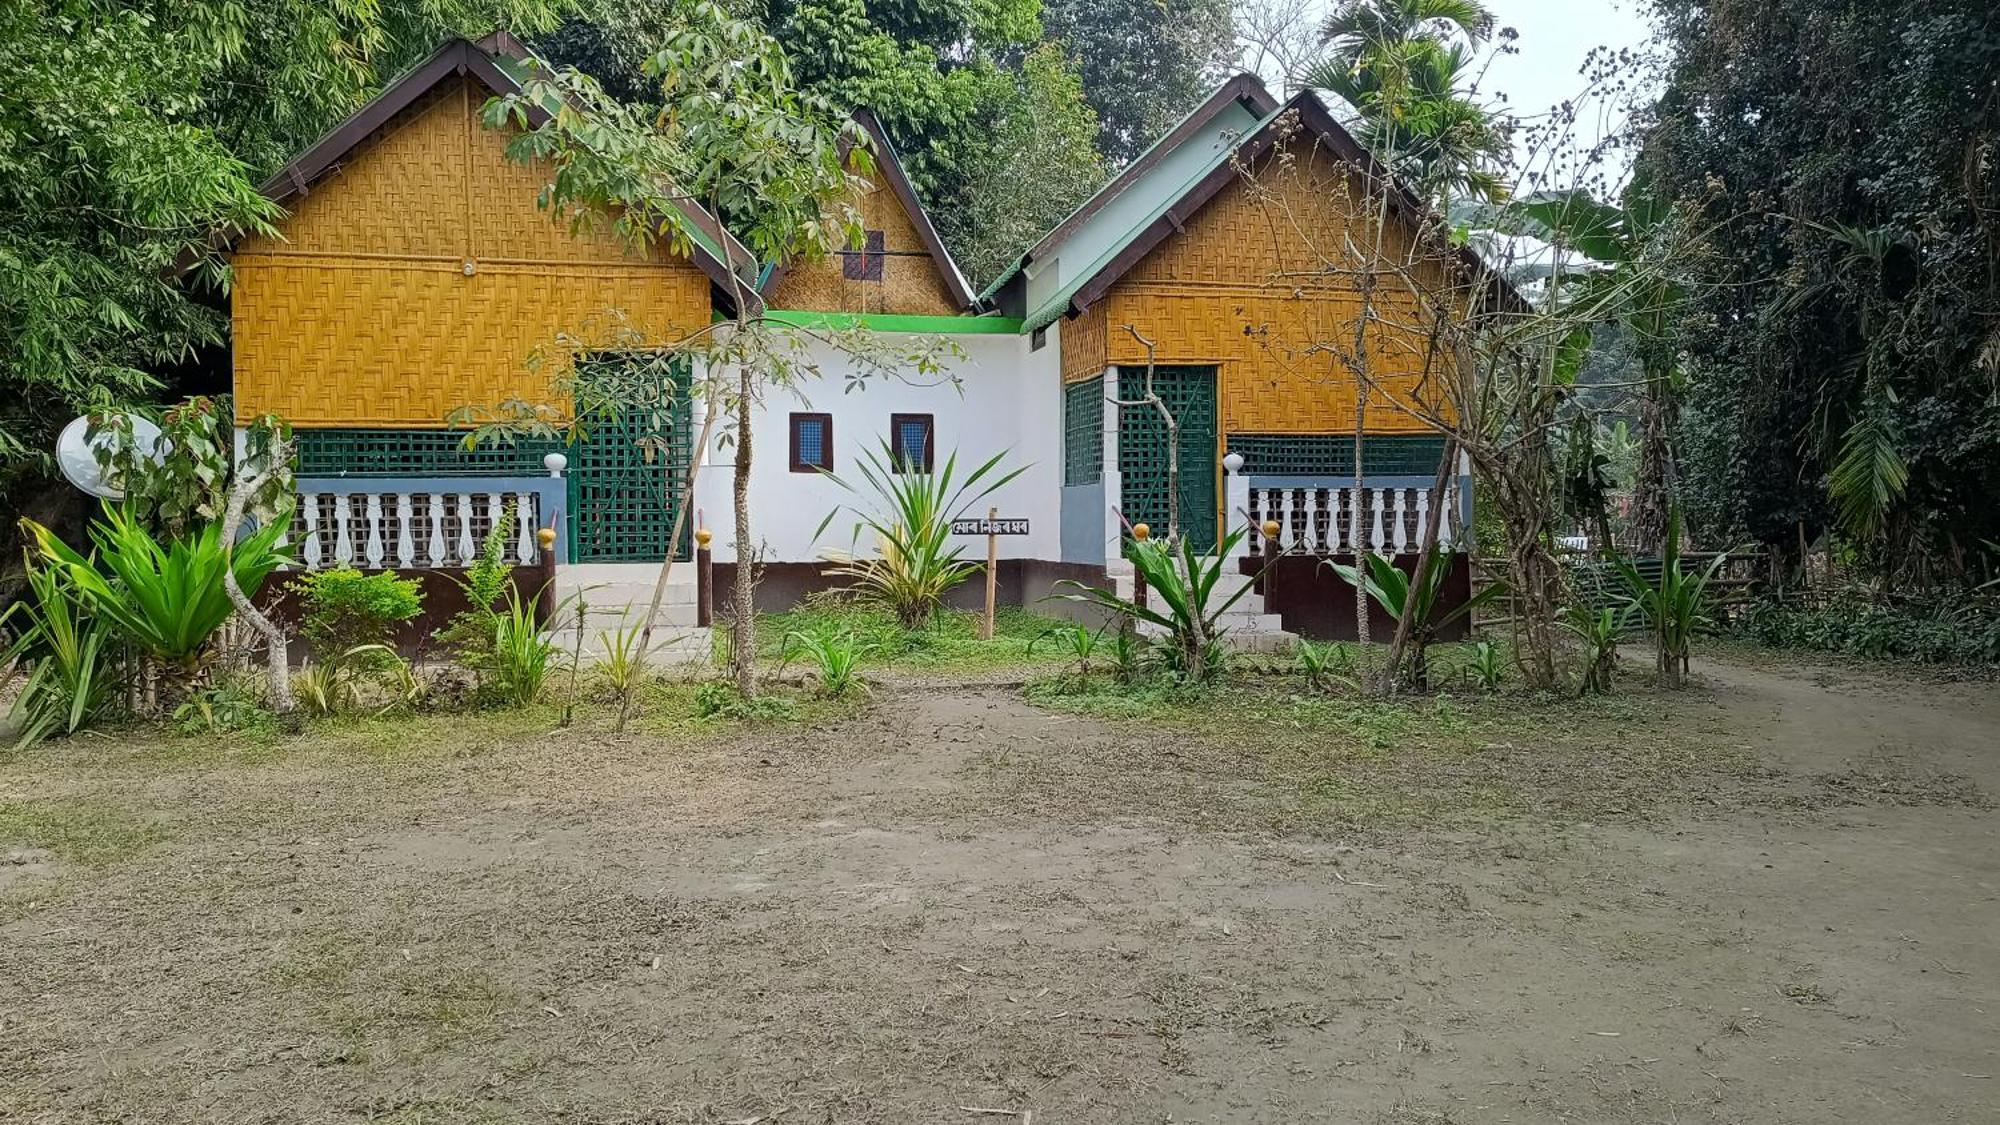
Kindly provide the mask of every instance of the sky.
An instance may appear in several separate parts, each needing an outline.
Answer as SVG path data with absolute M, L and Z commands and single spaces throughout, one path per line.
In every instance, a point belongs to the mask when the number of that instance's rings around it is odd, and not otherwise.
M 1550 107 L 1581 94 L 1587 81 L 1579 72 L 1594 47 L 1642 49 L 1650 36 L 1650 23 L 1643 0 L 1487 0 L 1501 26 L 1518 30 L 1517 54 L 1496 56 L 1486 74 L 1481 90 L 1492 95 L 1505 94 L 1507 108 L 1524 119 L 1543 116 Z M 1598 115 L 1579 123 L 1576 144 L 1582 148 L 1593 144 L 1618 122 Z

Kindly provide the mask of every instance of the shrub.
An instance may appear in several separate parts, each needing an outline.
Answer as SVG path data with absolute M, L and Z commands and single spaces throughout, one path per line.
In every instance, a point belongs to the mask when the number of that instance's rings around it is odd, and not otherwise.
M 1714 601 L 1708 589 L 1727 557 L 1719 554 L 1702 573 L 1684 571 L 1680 551 L 1681 515 L 1677 507 L 1669 515 L 1667 534 L 1662 546 L 1661 572 L 1657 582 L 1647 580 L 1629 560 L 1613 554 L 1609 564 L 1625 586 L 1625 604 L 1653 635 L 1657 669 L 1665 686 L 1675 689 L 1683 685 L 1694 635 L 1714 629 Z
M 957 480 L 956 454 L 949 455 L 939 472 L 896 472 L 893 455 L 885 442 L 880 456 L 865 452 L 860 468 L 862 480 L 875 499 L 873 508 L 846 507 L 858 517 L 852 536 L 857 544 L 865 532 L 875 537 L 879 553 L 874 557 L 860 557 L 850 551 L 828 553 L 834 564 L 830 573 L 855 579 L 852 590 L 859 596 L 891 607 L 906 630 L 925 626 L 951 590 L 981 570 L 982 564 L 963 559 L 965 544 L 952 538 L 951 523 L 1026 470 L 998 471 L 1004 450 Z M 839 513 L 839 508 L 825 518 L 815 535 L 823 532 Z M 836 475 L 832 479 L 851 492 L 860 491 Z
M 424 597 L 419 579 L 399 577 L 391 572 L 367 574 L 345 565 L 308 573 L 288 585 L 302 600 L 301 632 L 322 662 L 340 663 L 352 652 L 373 646 L 388 646 L 392 641 L 395 628 L 420 614 Z
M 1490 692 L 1499 690 L 1504 672 L 1504 659 L 1499 645 L 1489 639 L 1481 639 L 1474 643 L 1472 658 L 1466 670 L 1474 682 L 1483 690 Z
M 491 613 L 492 640 L 476 670 L 482 674 L 482 694 L 492 700 L 516 707 L 526 707 L 540 699 L 551 677 L 563 667 L 565 660 L 557 640 L 542 633 L 536 614 L 538 598 L 522 599 L 516 590 L 508 588 L 505 609 Z
M 1818 609 L 1799 607 L 1772 600 L 1754 601 L 1739 618 L 1737 631 L 1760 643 L 1777 647 L 1833 652 L 1874 660 L 1899 659 L 1931 664 L 1975 664 L 2000 662 L 2000 612 L 1974 603 L 1931 600 L 1902 607 L 1878 604 L 1856 593 L 1844 593 Z

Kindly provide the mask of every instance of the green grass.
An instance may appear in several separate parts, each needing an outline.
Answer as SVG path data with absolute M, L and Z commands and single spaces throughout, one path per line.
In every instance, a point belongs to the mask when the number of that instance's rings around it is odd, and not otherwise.
M 1728 787 L 1754 766 L 1748 748 L 1718 735 L 1715 714 L 1695 694 L 1642 691 L 1595 697 L 1467 690 L 1384 700 L 1310 689 L 1299 674 L 1237 674 L 1205 688 L 1191 688 L 1158 675 L 1124 684 L 1108 674 L 1051 676 L 1029 683 L 1026 698 L 1038 707 L 1135 727 L 1173 752 L 1176 772 L 1215 774 L 1217 787 L 1241 801 L 1246 788 L 1263 794 L 1257 803 L 1286 828 L 1385 828 L 1471 826 L 1533 814 L 1559 821 L 1639 816 Z
M 1059 668 L 1063 662 L 1060 652 L 1046 642 L 1030 653 L 1030 646 L 1048 629 L 1066 622 L 1021 608 L 1003 608 L 996 611 L 995 636 L 990 642 L 978 639 L 979 613 L 951 610 L 940 613 L 924 629 L 904 630 L 890 611 L 852 602 L 824 602 L 783 613 L 764 615 L 759 624 L 760 656 L 775 662 L 782 659 L 784 637 L 791 632 L 850 631 L 873 650 L 863 669 L 940 674 L 1018 669 L 1026 672 Z
M 130 810 L 98 801 L 85 799 L 36 799 L 0 803 L 0 845 L 41 849 L 70 862 L 93 867 L 105 867 L 149 848 L 167 838 L 166 828 Z

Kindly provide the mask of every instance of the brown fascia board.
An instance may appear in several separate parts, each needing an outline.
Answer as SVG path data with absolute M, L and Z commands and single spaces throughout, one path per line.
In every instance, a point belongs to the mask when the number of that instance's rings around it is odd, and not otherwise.
M 1168 134 L 1120 172 L 1080 207 L 1032 246 L 1024 256 L 1024 263 L 1040 259 L 1110 202 L 1148 173 L 1154 166 L 1206 127 L 1222 109 L 1240 100 L 1259 120 L 1275 111 L 1279 103 L 1253 74 L 1239 73 L 1218 87 L 1204 103 L 1186 117 Z
M 1254 160 L 1277 143 L 1276 121 L 1256 135 L 1243 138 L 1233 159 L 1219 165 L 1191 187 L 1072 296 L 1066 316 L 1077 316 L 1097 301 L 1165 239 L 1184 228 L 1185 223 L 1238 175 L 1237 165 Z M 1340 157 L 1358 165 L 1365 175 L 1385 179 L 1393 189 L 1392 213 L 1404 208 L 1421 213 L 1428 208 L 1399 181 L 1389 177 L 1376 160 L 1326 109 L 1317 97 L 1306 91 L 1292 97 L 1285 109 L 1298 111 L 1301 123 Z M 1525 308 L 1527 304 L 1506 281 L 1495 274 L 1490 284 L 1495 300 Z M 1489 269 L 1469 248 L 1458 248 L 1457 255 L 1474 276 Z
M 978 299 L 935 228 L 926 210 L 916 195 L 885 131 L 871 111 L 864 108 L 852 112 L 852 119 L 869 135 L 874 148 L 874 162 L 877 176 L 889 186 L 909 216 L 930 256 L 943 276 L 954 300 L 964 312 L 977 311 Z M 767 298 L 790 271 L 790 264 L 778 264 L 772 269 L 759 292 Z M 844 138 L 840 144 L 843 164 L 851 143 Z
M 496 56 L 526 61 L 535 57 L 509 33 L 500 30 L 475 43 L 460 38 L 445 42 L 422 63 L 405 74 L 261 184 L 259 191 L 277 204 L 308 193 L 315 182 L 368 137 L 447 78 L 457 75 L 471 75 L 498 96 L 518 91 L 519 85 L 494 61 Z M 700 205 L 690 201 L 682 211 L 732 257 L 739 256 L 753 270 L 755 258 Z M 724 295 L 740 290 L 756 300 L 755 285 L 742 278 L 732 287 L 728 266 L 696 243 L 689 255 Z M 528 116 L 533 127 L 550 120 L 547 111 L 531 106 Z

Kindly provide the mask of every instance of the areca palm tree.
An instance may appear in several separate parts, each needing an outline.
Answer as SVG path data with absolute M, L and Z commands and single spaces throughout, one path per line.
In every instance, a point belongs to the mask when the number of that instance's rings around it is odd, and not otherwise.
M 1472 50 L 1491 32 L 1495 17 L 1477 0 L 1350 0 L 1330 16 L 1322 30 L 1329 52 L 1300 77 L 1305 85 L 1337 95 L 1359 115 L 1354 127 L 1365 145 L 1400 175 L 1421 185 L 1437 203 L 1454 197 L 1496 201 L 1506 194 L 1495 168 L 1506 151 L 1507 139 L 1496 120 L 1465 93 L 1474 61 Z
M 1348 0 L 1327 17 L 1322 32 L 1323 40 L 1341 52 L 1357 55 L 1369 45 L 1411 40 L 1419 37 L 1462 36 L 1476 46 L 1492 33 L 1496 21 L 1492 12 L 1479 0 Z

